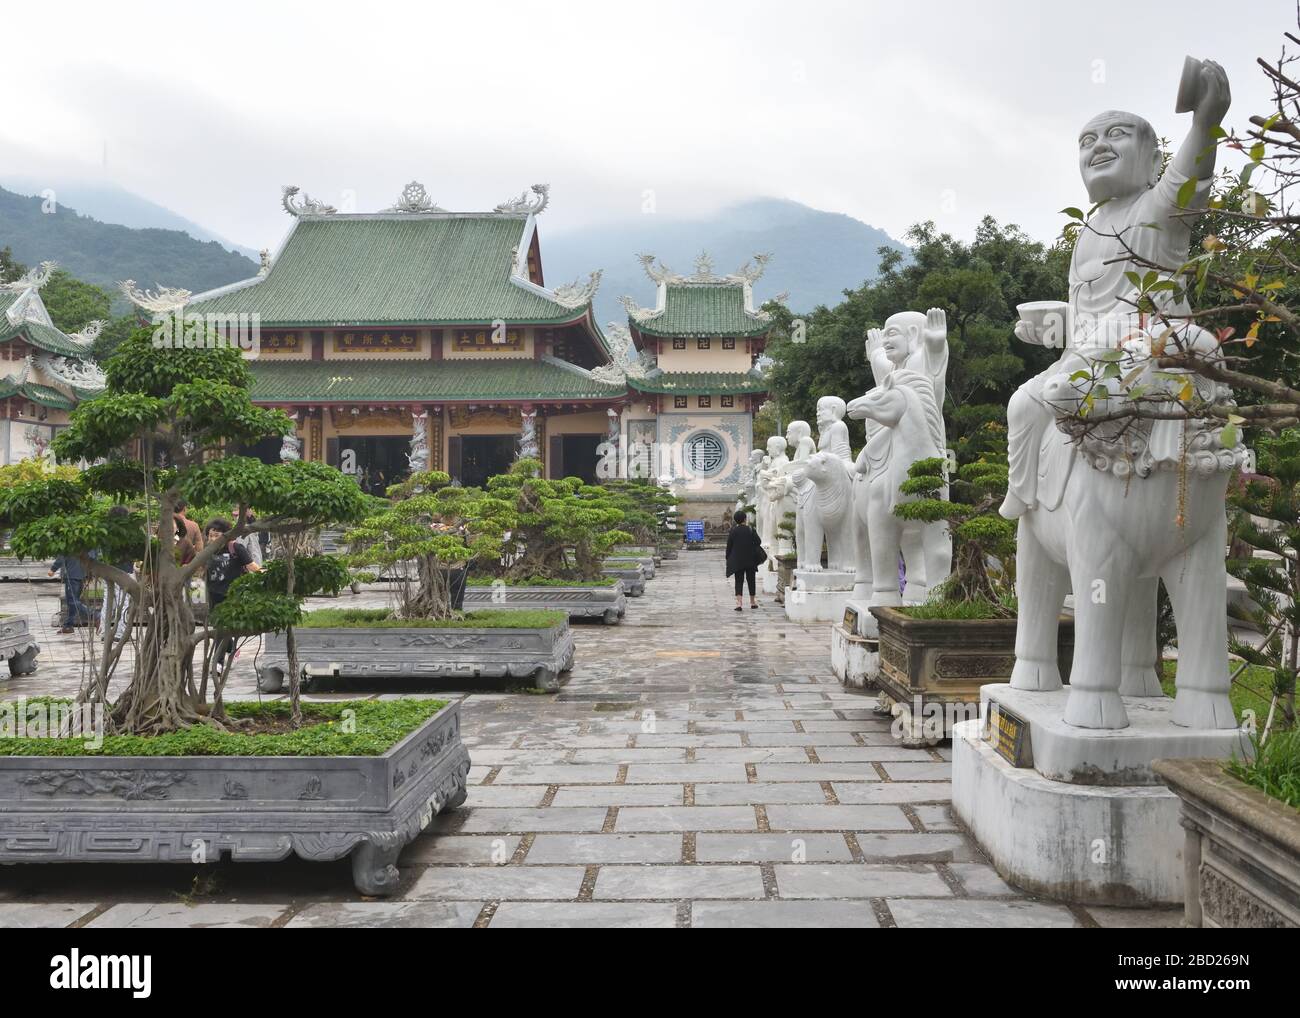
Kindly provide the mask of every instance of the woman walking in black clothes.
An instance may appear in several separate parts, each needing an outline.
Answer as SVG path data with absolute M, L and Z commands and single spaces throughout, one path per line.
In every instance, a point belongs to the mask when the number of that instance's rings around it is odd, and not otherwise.
M 767 558 L 758 534 L 746 524 L 746 514 L 742 511 L 736 511 L 733 517 L 735 524 L 729 532 L 726 550 L 726 576 L 735 576 L 736 612 L 743 611 L 742 586 L 747 582 L 752 610 L 759 607 L 756 597 L 756 570 Z

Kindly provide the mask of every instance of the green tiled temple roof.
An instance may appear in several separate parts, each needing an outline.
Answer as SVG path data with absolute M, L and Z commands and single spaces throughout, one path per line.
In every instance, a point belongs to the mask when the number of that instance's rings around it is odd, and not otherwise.
M 751 336 L 764 334 L 770 329 L 770 323 L 760 320 L 745 310 L 743 286 L 737 284 L 667 284 L 664 310 L 651 317 L 632 321 L 642 334 L 669 336 Z
M 575 400 L 616 398 L 626 393 L 625 386 L 597 381 L 583 370 L 549 357 L 538 360 L 518 358 L 494 362 L 475 359 L 432 361 L 377 362 L 373 360 L 273 362 L 259 360 L 249 364 L 255 378 L 250 395 L 256 402 L 343 402 L 406 401 Z
M 762 376 L 754 372 L 678 372 L 656 371 L 645 377 L 628 377 L 628 385 L 642 392 L 682 395 L 741 394 L 751 394 L 767 392 L 768 383 Z
M 54 388 L 30 382 L 19 384 L 10 378 L 0 378 L 0 400 L 17 395 L 49 408 L 61 410 L 70 410 L 75 406 L 75 401 Z
M 52 353 L 82 359 L 86 358 L 88 352 L 86 348 L 73 341 L 57 328 L 33 321 L 22 321 L 17 326 L 9 325 L 8 320 L 0 319 L 0 343 L 9 341 L 20 336 L 26 339 L 34 346 Z M 1 315 L 4 307 L 0 307 Z
M 257 313 L 263 325 L 313 327 L 442 324 L 487 324 L 499 319 L 511 324 L 571 322 L 582 317 L 585 307 L 571 309 L 510 281 L 515 249 L 521 242 L 522 218 L 487 214 L 432 216 L 324 216 L 300 218 L 266 277 L 190 303 L 186 311 L 205 313 Z

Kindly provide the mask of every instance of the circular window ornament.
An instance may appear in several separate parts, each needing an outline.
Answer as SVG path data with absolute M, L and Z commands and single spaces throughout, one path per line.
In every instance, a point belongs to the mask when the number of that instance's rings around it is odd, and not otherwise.
M 684 444 L 684 466 L 690 474 L 701 477 L 707 477 L 720 473 L 727 461 L 727 450 L 722 437 L 711 431 L 700 431 L 689 436 Z

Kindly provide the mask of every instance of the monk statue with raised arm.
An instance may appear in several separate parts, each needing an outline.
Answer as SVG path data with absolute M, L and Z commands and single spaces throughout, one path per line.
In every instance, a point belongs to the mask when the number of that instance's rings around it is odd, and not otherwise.
M 1040 445 L 1054 414 L 1043 400 L 1043 381 L 1062 372 L 1088 368 L 1088 353 L 1120 348 L 1139 326 L 1136 290 L 1126 273 L 1145 274 L 1153 265 L 1175 270 L 1187 260 L 1193 217 L 1188 214 L 1206 206 L 1216 162 L 1216 133 L 1230 104 L 1229 84 L 1222 68 L 1212 61 L 1200 62 L 1189 92 L 1193 119 L 1188 135 L 1162 174 L 1157 135 L 1148 120 L 1131 113 L 1107 110 L 1085 124 L 1078 137 L 1080 172 L 1091 203 L 1099 206 L 1079 231 L 1069 269 L 1069 300 L 1067 305 L 1047 301 L 1023 306 L 1014 334 L 1025 343 L 1065 348 L 1060 361 L 1020 387 L 1008 405 L 1009 487 L 1000 515 L 1013 520 L 1036 506 Z M 1191 308 L 1167 289 L 1155 303 L 1165 316 L 1187 315 Z M 1179 328 L 1179 342 L 1198 348 L 1213 342 L 1206 332 L 1191 324 Z M 1178 196 L 1187 182 L 1195 180 L 1189 197 L 1180 205 Z

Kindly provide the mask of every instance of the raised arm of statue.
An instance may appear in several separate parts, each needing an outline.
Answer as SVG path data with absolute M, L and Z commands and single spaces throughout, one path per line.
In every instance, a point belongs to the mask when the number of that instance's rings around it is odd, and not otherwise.
M 924 371 L 933 381 L 936 402 L 942 411 L 946 395 L 946 378 L 949 355 L 947 332 L 946 311 L 941 308 L 929 308 L 926 314 L 926 320 L 922 335 Z
M 1179 179 L 1179 185 L 1188 179 L 1210 180 L 1214 174 L 1217 152 L 1215 129 L 1220 126 L 1231 102 L 1230 88 L 1226 74 L 1220 64 L 1207 60 L 1198 62 L 1189 61 L 1189 67 L 1184 73 L 1185 80 L 1180 86 L 1180 101 L 1184 98 L 1184 89 L 1189 93 L 1186 97 L 1193 111 L 1193 123 L 1186 138 L 1171 162 L 1165 176 L 1172 170 Z M 1187 107 L 1180 104 L 1180 111 L 1185 111 Z

